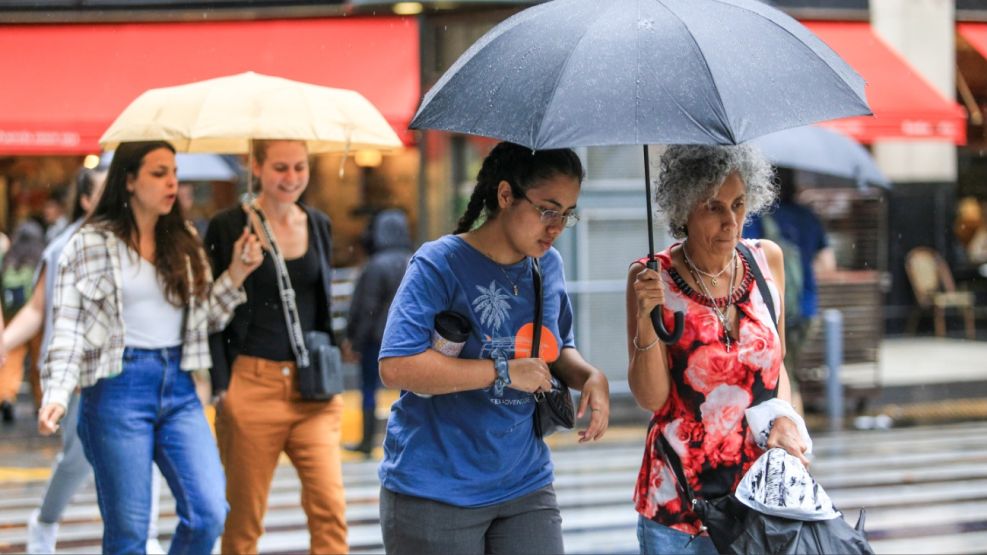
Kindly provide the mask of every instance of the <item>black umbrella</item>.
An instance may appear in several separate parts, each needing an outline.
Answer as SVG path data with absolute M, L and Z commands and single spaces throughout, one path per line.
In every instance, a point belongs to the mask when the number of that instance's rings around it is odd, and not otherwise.
M 737 144 L 766 133 L 834 118 L 871 113 L 864 97 L 863 80 L 843 60 L 801 24 L 781 12 L 755 0 L 554 0 L 522 11 L 492 29 L 463 54 L 426 95 L 410 127 L 452 131 L 506 140 L 536 149 L 631 144 Z M 645 145 L 646 191 L 648 198 L 649 267 L 655 268 L 648 149 Z M 676 339 L 663 329 L 659 306 L 651 316 L 660 337 L 666 341 Z M 681 329 L 681 315 L 676 315 L 676 329 Z

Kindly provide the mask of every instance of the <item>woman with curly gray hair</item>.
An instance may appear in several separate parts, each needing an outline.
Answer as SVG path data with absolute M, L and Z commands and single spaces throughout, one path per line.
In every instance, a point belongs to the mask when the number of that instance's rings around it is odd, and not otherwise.
M 671 146 L 661 157 L 656 199 L 667 218 L 672 236 L 682 241 L 655 255 L 660 269 L 648 269 L 643 258 L 629 268 L 626 293 L 630 387 L 639 405 L 654 412 L 634 496 L 639 517 L 638 536 L 642 553 L 717 553 L 708 536 L 701 536 L 702 524 L 676 486 L 673 470 L 667 467 L 664 446 L 672 447 L 697 497 L 712 498 L 731 493 L 745 470 L 766 446 L 782 448 L 806 463 L 807 438 L 797 422 L 801 420 L 794 410 L 777 412 L 773 425 L 755 440 L 744 417 L 746 409 L 777 398 L 790 402 L 790 388 L 783 366 L 784 341 L 783 322 L 776 324 L 758 285 L 752 262 L 761 271 L 778 315 L 783 315 L 784 279 L 781 248 L 768 241 L 740 241 L 746 215 L 761 212 L 773 202 L 776 193 L 771 166 L 753 146 L 742 146 Z M 679 340 L 667 346 L 658 339 L 649 315 L 659 304 L 669 309 L 662 314 L 670 318 L 672 310 L 684 312 L 685 331 Z

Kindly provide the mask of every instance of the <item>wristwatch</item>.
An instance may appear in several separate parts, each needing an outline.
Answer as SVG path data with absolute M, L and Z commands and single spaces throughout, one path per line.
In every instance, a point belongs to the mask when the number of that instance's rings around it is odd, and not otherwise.
M 502 397 L 505 387 L 511 384 L 508 362 L 506 357 L 501 353 L 496 353 L 493 358 L 495 370 L 497 376 L 493 384 L 493 395 L 496 397 Z

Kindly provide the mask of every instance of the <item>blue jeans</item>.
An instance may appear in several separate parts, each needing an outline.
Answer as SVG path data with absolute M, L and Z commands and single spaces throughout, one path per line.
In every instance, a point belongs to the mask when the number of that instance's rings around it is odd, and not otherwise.
M 152 462 L 157 464 L 175 497 L 179 522 L 168 553 L 210 553 L 223 528 L 228 508 L 225 498 L 225 479 L 217 449 L 196 393 L 192 377 L 180 368 L 181 348 L 139 349 L 127 347 L 123 357 L 123 372 L 117 376 L 100 380 L 82 391 L 78 431 L 87 457 L 94 470 L 99 505 L 104 524 L 102 549 L 105 554 L 144 553 L 151 507 Z
M 717 555 L 718 553 L 711 539 L 707 536 L 699 536 L 694 539 L 691 535 L 657 523 L 651 520 L 639 515 L 637 531 L 641 555 L 675 555 L 679 554 L 700 555 Z

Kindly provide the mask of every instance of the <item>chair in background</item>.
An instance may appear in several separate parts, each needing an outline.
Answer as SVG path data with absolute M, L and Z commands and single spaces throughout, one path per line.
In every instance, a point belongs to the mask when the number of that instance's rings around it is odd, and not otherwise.
M 916 247 L 907 253 L 905 261 L 906 272 L 909 278 L 917 303 L 909 318 L 908 327 L 909 332 L 915 334 L 921 312 L 931 309 L 933 311 L 935 334 L 940 337 L 945 336 L 945 315 L 947 307 L 963 310 L 967 339 L 975 339 L 974 318 L 974 293 L 967 291 L 957 291 L 951 271 L 939 253 L 929 247 Z

